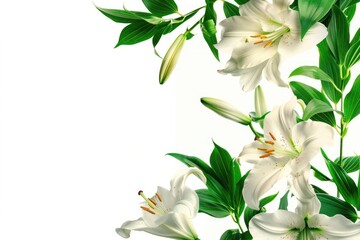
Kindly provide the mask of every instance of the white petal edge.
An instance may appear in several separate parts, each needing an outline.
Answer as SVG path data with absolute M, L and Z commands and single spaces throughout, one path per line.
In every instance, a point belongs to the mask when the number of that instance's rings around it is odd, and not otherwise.
M 185 186 L 185 182 L 188 176 L 189 176 L 192 174 L 193 174 L 199 177 L 201 181 L 206 182 L 206 178 L 202 172 L 202 171 L 196 168 L 187 168 L 178 172 L 173 178 L 170 183 L 171 188 L 171 192 L 175 198 L 177 200 L 181 200 L 183 196 L 182 197 Z
M 280 60 L 280 56 L 278 53 L 268 60 L 268 61 L 264 70 L 265 76 L 267 80 L 281 87 L 288 87 L 288 85 L 281 77 L 281 75 L 279 69 Z
M 249 226 L 249 230 L 254 239 L 269 240 L 277 240 L 292 239 L 296 239 L 298 232 L 289 230 L 296 228 L 302 230 L 305 226 L 304 219 L 300 216 L 294 213 L 287 211 L 283 210 L 279 210 L 273 213 L 261 213 L 254 216 L 251 220 Z

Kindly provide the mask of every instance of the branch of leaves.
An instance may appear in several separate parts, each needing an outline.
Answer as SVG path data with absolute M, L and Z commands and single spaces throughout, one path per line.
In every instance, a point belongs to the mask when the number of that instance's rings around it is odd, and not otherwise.
M 202 189 L 196 190 L 199 197 L 200 206 L 199 207 L 199 212 L 202 212 L 216 218 L 222 218 L 230 215 L 235 223 L 240 224 L 240 218 L 245 208 L 245 203 L 242 194 L 243 185 L 248 173 L 242 175 L 237 161 L 233 159 L 227 151 L 215 143 L 214 144 L 214 148 L 210 157 L 210 166 L 199 158 L 175 153 L 167 154 L 177 159 L 189 167 L 197 167 L 203 172 L 207 179 L 206 185 L 208 189 Z M 240 236 L 245 236 L 236 238 L 237 239 L 248 239 L 244 237 L 249 235 L 249 232 L 245 232 L 230 234 L 229 232 L 222 239 L 231 239 L 229 235 Z

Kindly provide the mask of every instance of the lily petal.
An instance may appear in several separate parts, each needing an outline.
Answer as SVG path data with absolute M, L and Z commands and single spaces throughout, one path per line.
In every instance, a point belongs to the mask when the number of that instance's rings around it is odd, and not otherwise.
M 254 216 L 251 220 L 249 226 L 249 230 L 254 239 L 271 240 L 275 240 L 294 239 L 298 236 L 298 232 L 293 230 L 296 229 L 301 230 L 305 227 L 305 223 L 303 218 L 297 214 L 287 211 L 283 210 L 279 210 L 273 213 L 261 213 Z
M 241 87 L 244 92 L 252 91 L 253 90 L 258 86 L 261 79 L 261 75 L 263 71 L 264 65 L 266 65 L 266 61 L 256 66 L 251 68 L 252 71 L 251 72 L 247 72 L 245 73 L 240 76 L 240 83 Z
M 245 42 L 245 38 L 248 36 L 255 35 L 262 31 L 260 24 L 251 18 L 247 16 L 234 16 L 223 20 L 219 25 L 223 27 L 222 34 L 222 38 L 219 43 L 215 45 L 216 48 L 227 53 L 231 53 L 233 49 L 237 44 L 241 42 Z
M 253 141 L 253 142 L 247 145 L 245 145 L 242 151 L 239 156 L 240 160 L 240 161 L 244 161 L 253 164 L 257 164 L 258 162 L 264 160 L 258 157 L 265 153 L 257 148 L 263 148 L 263 144 L 258 141 Z
M 275 107 L 266 117 L 264 121 L 264 134 L 267 139 L 271 139 L 270 133 L 272 133 L 284 147 L 290 147 L 292 141 L 291 130 L 296 124 L 296 114 L 294 110 L 297 103 L 296 97 L 293 97 L 290 101 L 285 104 Z
M 176 203 L 176 205 L 173 210 L 174 212 L 178 212 L 188 216 L 188 218 L 194 218 L 196 215 L 198 211 L 199 207 L 199 201 L 198 196 L 195 191 L 191 189 L 186 187 L 183 192 L 182 199 Z
M 254 19 L 262 19 L 266 20 L 266 15 L 264 15 L 266 9 L 269 4 L 267 1 L 263 0 L 250 0 L 250 1 L 245 4 L 244 4 L 239 7 L 240 15 L 243 16 L 250 16 Z
M 279 54 L 275 54 L 272 58 L 269 59 L 264 70 L 265 74 L 266 77 L 268 81 L 272 82 L 281 87 L 288 87 L 288 85 L 281 77 L 281 75 L 279 69 L 280 60 L 280 56 Z
M 290 171 L 286 164 L 288 160 L 287 158 L 283 159 L 272 159 L 271 157 L 263 159 L 256 164 L 251 171 L 245 181 L 243 191 L 242 191 L 244 199 L 247 205 L 251 208 L 257 210 L 259 209 L 259 198 L 267 192 L 281 179 L 288 175 Z
M 137 219 L 139 220 L 129 221 L 124 222 L 120 228 L 116 228 L 116 232 L 122 237 L 125 238 L 129 238 L 132 230 L 139 230 L 146 229 L 147 227 L 142 218 Z
M 315 121 L 308 122 L 302 122 L 297 124 L 292 130 L 292 134 L 295 146 L 301 146 L 302 150 L 300 155 L 295 159 L 291 163 L 291 167 L 295 172 L 300 171 L 307 166 L 309 162 L 312 158 L 319 153 L 321 147 L 329 146 L 333 144 L 334 132 L 332 128 L 328 125 L 324 123 Z
M 323 24 L 319 23 L 314 24 L 309 30 L 301 41 L 300 29 L 300 25 L 299 14 L 295 11 L 292 10 L 287 22 L 285 24 L 292 30 L 288 33 L 284 34 L 279 43 L 278 48 L 278 52 L 282 55 L 286 56 L 295 55 L 301 52 L 303 52 L 315 46 L 324 39 L 327 35 L 327 29 Z
M 351 240 L 360 239 L 360 223 L 353 223 L 348 219 L 341 215 L 336 215 L 332 217 L 327 216 L 322 214 L 318 214 L 310 218 L 308 222 L 309 227 L 314 228 L 318 228 L 322 231 L 317 231 L 312 234 L 317 237 L 315 239 L 326 239 L 333 240 L 337 239 L 346 240 Z
M 273 3 L 280 9 L 284 10 L 289 9 L 290 5 L 292 4 L 294 0 L 273 0 Z
M 172 194 L 175 198 L 176 200 L 180 200 L 183 199 L 183 195 L 185 186 L 185 182 L 188 176 L 192 174 L 194 174 L 198 176 L 205 184 L 206 180 L 206 179 L 202 171 L 196 168 L 187 168 L 180 171 L 178 172 L 170 182 L 171 190 L 170 190 Z
M 319 213 L 320 207 L 320 202 L 316 196 L 315 192 L 313 188 L 309 183 L 310 163 L 304 170 L 300 171 L 302 172 L 292 173 L 288 178 L 288 184 L 292 193 L 294 194 L 298 202 L 295 212 L 301 216 L 311 216 L 315 214 Z

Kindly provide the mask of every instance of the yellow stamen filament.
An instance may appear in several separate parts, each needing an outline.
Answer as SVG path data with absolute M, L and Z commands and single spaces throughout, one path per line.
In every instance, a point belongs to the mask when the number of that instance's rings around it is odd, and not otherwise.
M 271 153 L 275 151 L 274 149 L 268 149 L 264 152 L 267 153 Z
M 257 148 L 258 150 L 263 151 L 267 151 L 269 149 L 263 148 Z
M 273 145 L 276 144 L 272 141 L 270 141 L 266 140 L 265 143 Z
M 259 34 L 255 35 L 249 37 L 256 38 L 261 37 L 261 35 Z
M 266 44 L 265 43 L 263 47 L 265 48 L 271 45 L 272 43 L 271 39 L 270 42 L 269 40 Z
M 274 135 L 270 132 L 269 133 L 269 134 L 274 141 L 276 141 L 276 139 Z
M 152 198 L 148 198 L 148 200 L 154 204 L 156 207 L 157 204 Z
M 270 156 L 271 154 L 272 153 L 267 153 L 262 155 L 261 154 L 260 158 L 265 158 Z
M 161 196 L 157 193 L 155 193 L 156 197 L 158 198 L 161 203 L 162 201 L 162 200 Z
M 154 215 L 155 215 L 155 212 L 148 208 L 143 206 L 140 206 L 141 210 L 142 208 L 143 210 L 148 212 Z

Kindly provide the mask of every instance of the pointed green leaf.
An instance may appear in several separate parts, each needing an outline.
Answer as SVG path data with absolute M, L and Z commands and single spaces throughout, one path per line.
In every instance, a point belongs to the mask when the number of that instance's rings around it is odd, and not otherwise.
M 348 68 L 350 68 L 357 63 L 360 59 L 360 40 L 358 41 L 353 43 L 347 52 L 345 58 L 344 65 Z
M 352 39 L 350 44 L 351 46 L 355 44 L 356 42 L 360 41 L 360 28 L 359 28 Z
M 248 175 L 250 171 L 248 171 L 238 182 L 236 186 L 234 198 L 233 202 L 234 208 L 234 213 L 236 218 L 239 219 L 245 208 L 245 203 L 242 192 L 244 186 L 244 182 Z
M 248 229 L 249 227 L 249 223 L 252 217 L 259 213 L 267 211 L 264 208 L 265 204 L 266 205 L 275 199 L 278 194 L 278 193 L 271 195 L 260 200 L 259 206 L 260 210 L 255 210 L 248 207 L 245 208 L 244 216 L 244 220 L 247 227 Z
M 244 4 L 250 1 L 251 0 L 233 0 L 240 5 Z
M 157 33 L 159 29 L 158 26 L 154 25 L 142 20 L 138 21 L 130 24 L 123 29 L 120 35 L 119 40 L 115 48 L 121 45 L 130 45 L 138 43 L 146 40 L 152 37 Z
M 330 217 L 337 215 L 335 214 L 340 214 L 347 218 L 353 222 L 356 222 L 357 218 L 357 213 L 355 209 L 348 203 L 344 201 L 329 195 L 321 193 L 317 194 L 317 196 L 321 204 L 321 206 L 320 213 L 326 215 Z
M 314 172 L 314 175 L 318 180 L 323 181 L 332 181 L 331 179 L 321 172 L 316 168 L 313 166 L 311 166 L 311 168 Z
M 345 200 L 346 201 L 353 205 L 356 205 L 358 200 L 357 187 L 355 183 L 351 177 L 346 173 L 344 169 L 335 163 L 330 160 L 325 158 L 326 162 L 326 164 L 335 184 L 336 184 L 338 190 Z M 322 150 L 323 155 L 326 154 Z
M 199 212 L 202 212 L 207 214 L 216 218 L 221 218 L 225 217 L 229 215 L 229 212 L 226 206 L 225 206 L 220 202 L 218 197 L 210 192 L 206 189 L 197 189 L 196 192 L 199 198 Z
M 239 231 L 239 229 L 230 229 L 226 231 L 222 234 L 222 235 L 220 239 L 221 240 L 239 240 L 241 239 L 241 235 Z
M 170 33 L 176 29 L 178 27 L 191 18 L 202 8 L 198 8 L 180 17 L 173 19 L 171 19 L 168 25 L 165 29 L 163 35 Z
M 337 0 L 318 1 L 320 0 L 299 0 L 298 3 L 299 12 L 300 16 L 301 30 L 301 38 L 303 38 L 307 32 L 312 26 L 326 15 L 329 11 L 335 2 Z
M 338 63 L 341 65 L 344 63 L 345 55 L 349 48 L 349 24 L 344 14 L 337 6 L 333 6 L 332 11 L 332 16 L 328 28 L 328 35 L 326 39 L 329 47 Z
M 351 173 L 359 170 L 360 162 L 360 156 L 353 156 L 349 157 L 346 157 L 342 159 L 342 162 L 343 168 L 347 173 Z M 337 158 L 335 161 L 335 163 L 339 165 L 340 161 L 340 158 Z
M 172 14 L 178 12 L 178 8 L 176 3 L 172 0 L 142 0 L 147 9 L 152 13 L 160 17 Z
M 203 34 L 203 36 L 214 56 L 217 60 L 219 60 L 219 56 L 218 51 L 215 47 L 214 45 L 217 44 L 216 30 L 217 16 L 217 15 L 214 8 L 214 2 L 216 1 L 211 0 L 207 0 L 206 3 L 207 3 L 204 16 L 203 18 L 200 22 L 200 26 Z
M 288 191 L 282 196 L 284 197 L 281 197 L 279 205 L 279 209 L 286 210 L 287 210 L 288 206 L 288 197 L 289 191 Z
M 223 6 L 224 13 L 227 19 L 228 18 L 234 16 L 238 16 L 240 15 L 239 11 L 239 7 L 230 3 L 226 1 L 224 1 Z
M 327 194 L 327 192 L 322 189 L 321 188 L 317 186 L 312 184 L 311 186 L 312 186 L 316 194 L 320 193 Z
M 317 99 L 313 99 L 307 104 L 305 109 L 303 115 L 302 119 L 305 121 L 309 119 L 315 115 L 321 113 L 336 111 L 330 106 L 326 103 L 322 101 Z
M 290 86 L 294 94 L 297 98 L 301 99 L 307 104 L 313 99 L 317 99 L 322 101 L 331 106 L 330 104 L 324 95 L 320 92 L 314 88 L 305 84 L 298 82 L 292 81 L 291 83 L 290 81 Z M 325 122 L 331 126 L 336 126 L 336 122 L 335 117 L 333 112 L 327 112 L 325 113 L 320 113 L 315 115 L 311 118 L 312 120 Z
M 344 121 L 348 123 L 353 119 L 359 114 L 360 114 L 360 75 L 358 75 L 350 91 L 346 96 L 344 102 Z
M 351 5 L 351 6 L 347 8 L 344 12 L 345 16 L 347 17 L 347 21 L 350 23 L 352 20 L 356 12 L 356 5 Z

